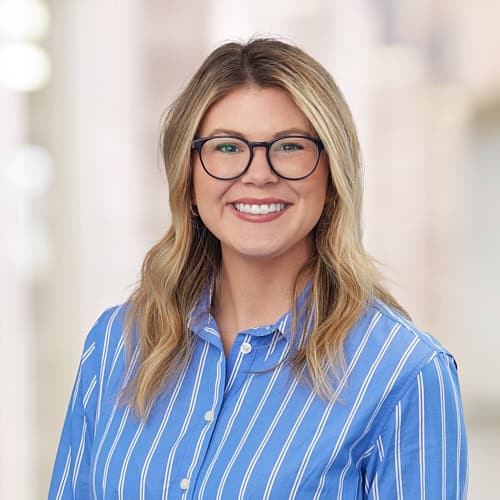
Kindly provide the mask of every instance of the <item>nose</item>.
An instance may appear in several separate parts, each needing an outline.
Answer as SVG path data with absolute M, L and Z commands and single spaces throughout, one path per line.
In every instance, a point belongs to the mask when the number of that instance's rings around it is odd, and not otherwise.
M 241 180 L 246 183 L 259 184 L 277 183 L 279 179 L 272 169 L 267 159 L 265 146 L 254 146 L 253 153 L 253 157 L 249 166 L 245 173 L 241 176 Z

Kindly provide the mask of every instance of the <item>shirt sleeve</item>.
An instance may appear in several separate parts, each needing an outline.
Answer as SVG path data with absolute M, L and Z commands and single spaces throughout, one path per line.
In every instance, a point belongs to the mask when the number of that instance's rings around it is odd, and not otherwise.
M 439 353 L 423 367 L 396 405 L 377 438 L 367 469 L 366 493 L 368 499 L 374 500 L 391 498 L 400 499 L 466 499 L 468 470 L 467 455 L 467 440 L 456 365 L 452 356 L 445 353 Z
M 57 454 L 48 496 L 49 500 L 70 499 L 87 499 L 92 498 L 89 491 L 90 467 L 90 458 L 92 446 L 96 395 L 97 374 L 96 365 L 96 345 L 92 338 L 96 328 L 95 325 L 85 343 L 83 352 L 67 411 Z

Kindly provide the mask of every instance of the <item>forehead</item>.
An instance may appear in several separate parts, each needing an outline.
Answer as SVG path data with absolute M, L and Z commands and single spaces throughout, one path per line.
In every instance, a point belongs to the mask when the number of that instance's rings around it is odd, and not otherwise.
M 286 91 L 278 88 L 262 87 L 251 84 L 234 90 L 211 106 L 203 118 L 200 128 L 200 136 L 212 135 L 220 131 L 233 131 L 250 138 L 265 138 L 275 135 L 281 131 L 296 129 L 310 134 L 314 132 L 307 119 Z

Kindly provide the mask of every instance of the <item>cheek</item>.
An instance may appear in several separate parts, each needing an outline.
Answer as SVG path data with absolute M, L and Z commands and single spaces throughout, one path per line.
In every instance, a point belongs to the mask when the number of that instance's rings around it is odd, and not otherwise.
M 198 160 L 193 163 L 193 169 L 192 192 L 193 203 L 197 205 L 199 209 L 214 202 L 217 197 L 221 186 L 217 186 L 217 181 L 206 174 Z
M 220 181 L 211 177 L 206 173 L 198 162 L 194 162 L 193 167 L 192 194 L 192 200 L 195 205 L 204 223 L 208 226 L 210 220 L 214 217 L 220 217 L 222 211 L 224 207 L 223 197 L 228 187 L 224 181 Z
M 312 184 L 309 191 L 309 196 L 311 200 L 311 209 L 318 218 L 323 211 L 328 190 L 328 181 L 329 171 L 326 162 L 322 162 L 319 166 L 315 176 L 311 178 Z

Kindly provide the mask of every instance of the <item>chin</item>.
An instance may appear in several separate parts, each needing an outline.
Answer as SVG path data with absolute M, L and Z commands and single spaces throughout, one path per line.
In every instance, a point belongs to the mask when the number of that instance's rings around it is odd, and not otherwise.
M 237 256 L 250 259 L 267 259 L 277 257 L 286 251 L 286 250 L 277 246 L 262 241 L 257 244 L 253 241 L 246 244 L 228 244 L 222 244 L 222 255 L 226 254 L 228 256 Z
M 294 260 L 301 258 L 304 250 L 298 246 L 294 245 L 279 245 L 275 240 L 272 245 L 268 242 L 261 241 L 259 245 L 252 244 L 246 245 L 232 246 L 228 248 L 229 252 L 252 261 L 267 261 L 281 258 Z
M 240 258 L 244 258 L 254 262 L 261 261 L 267 261 L 279 259 L 289 260 L 291 262 L 301 261 L 307 258 L 311 250 L 311 242 L 307 236 L 297 239 L 293 238 L 283 238 L 279 240 L 276 235 L 264 237 L 259 237 L 235 239 L 231 241 L 222 242 L 222 254 L 230 258 L 233 256 Z
M 260 261 L 259 260 L 263 261 L 273 259 L 278 257 L 284 253 L 279 251 L 278 250 L 274 251 L 268 248 L 263 249 L 261 248 L 253 248 L 251 249 L 241 249 L 237 251 L 239 255 L 250 260 Z

